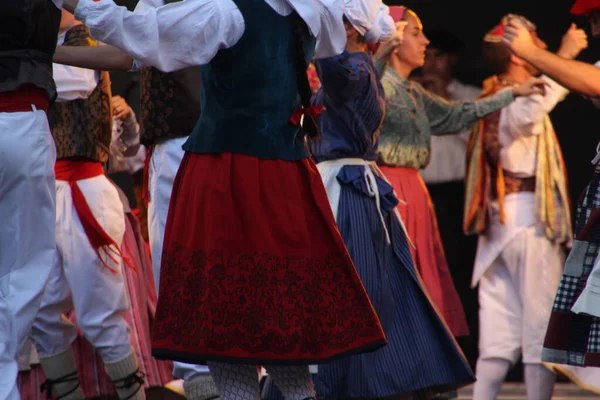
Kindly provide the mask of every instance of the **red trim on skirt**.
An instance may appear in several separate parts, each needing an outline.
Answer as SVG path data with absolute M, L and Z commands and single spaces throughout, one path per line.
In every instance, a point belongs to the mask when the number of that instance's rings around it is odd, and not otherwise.
M 422 278 L 423 282 L 435 305 L 442 315 L 454 336 L 458 337 L 468 335 L 469 331 L 461 302 L 453 282 L 446 259 L 443 246 L 437 224 L 437 217 L 428 191 L 418 171 L 414 169 L 382 166 L 381 169 L 394 188 L 400 201 L 398 208 L 405 225 L 408 234 L 414 245 L 411 250 L 415 265 Z
M 272 364 L 314 364 L 345 355 L 374 350 L 385 344 L 385 338 L 378 319 L 337 229 L 321 178 L 313 162 L 308 159 L 299 161 L 263 160 L 251 156 L 235 154 L 202 154 L 186 153 L 174 184 L 164 240 L 159 300 L 153 337 L 153 353 L 156 357 L 198 363 L 210 360 L 221 360 L 235 363 Z

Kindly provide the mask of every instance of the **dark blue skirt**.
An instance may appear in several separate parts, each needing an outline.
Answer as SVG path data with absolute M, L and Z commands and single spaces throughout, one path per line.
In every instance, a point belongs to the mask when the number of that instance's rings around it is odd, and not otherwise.
M 405 234 L 399 221 L 393 211 L 397 202 L 391 186 L 377 175 L 383 217 L 392 243 L 387 242 L 386 233 L 374 197 L 370 196 L 364 182 L 364 166 L 344 166 L 338 175 L 341 190 L 337 221 L 340 231 L 387 336 L 388 345 L 374 352 L 348 357 L 319 366 L 318 374 L 313 375 L 318 399 L 376 398 L 425 391 L 439 392 L 467 385 L 474 381 L 473 373 L 453 338 L 423 291 L 421 284 L 414 267 Z M 267 380 L 263 398 L 270 399 L 281 397 Z

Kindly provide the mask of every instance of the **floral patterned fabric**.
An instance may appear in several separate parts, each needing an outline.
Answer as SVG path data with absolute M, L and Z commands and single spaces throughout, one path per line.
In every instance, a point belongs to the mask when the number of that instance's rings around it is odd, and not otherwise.
M 314 364 L 342 356 L 376 349 L 385 343 L 383 331 L 338 230 L 319 174 L 313 162 L 308 159 L 299 161 L 263 160 L 251 156 L 229 153 L 206 155 L 186 153 L 174 185 L 164 241 L 159 300 L 153 337 L 153 354 L 161 358 L 200 364 L 210 360 L 255 364 Z
M 457 133 L 470 127 L 479 119 L 488 115 L 500 109 L 513 101 L 512 91 L 508 90 L 502 91 L 493 96 L 473 102 L 450 102 L 429 92 L 416 82 L 407 79 L 401 76 L 391 68 L 387 68 L 382 79 L 382 83 L 387 100 L 387 109 L 379 140 L 379 152 L 381 161 L 386 165 L 391 166 L 421 169 L 428 165 L 430 157 L 430 149 L 431 135 L 440 135 Z

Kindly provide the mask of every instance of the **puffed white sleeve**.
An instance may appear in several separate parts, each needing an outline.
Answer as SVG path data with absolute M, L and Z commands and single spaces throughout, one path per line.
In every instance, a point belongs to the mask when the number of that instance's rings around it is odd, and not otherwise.
M 90 29 L 93 38 L 119 48 L 132 56 L 139 66 L 153 66 L 162 71 L 171 72 L 191 66 L 208 64 L 219 50 L 231 47 L 237 43 L 242 36 L 245 29 L 243 16 L 235 4 L 230 0 L 190 0 L 169 4 L 155 8 L 148 8 L 142 12 L 132 12 L 123 7 L 118 6 L 111 0 L 80 0 L 75 11 L 75 17 L 86 24 Z

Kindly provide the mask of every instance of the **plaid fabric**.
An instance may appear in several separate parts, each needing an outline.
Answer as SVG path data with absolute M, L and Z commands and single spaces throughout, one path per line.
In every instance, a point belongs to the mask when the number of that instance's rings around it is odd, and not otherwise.
M 575 299 L 578 286 L 580 279 L 576 277 L 572 277 L 567 275 L 563 275 L 556 297 L 554 302 L 553 311 L 558 311 L 567 312 L 571 309 Z
M 598 255 L 599 251 L 599 245 L 593 242 L 587 242 L 587 250 L 585 254 L 584 262 L 582 266 L 582 277 L 585 277 L 585 279 L 579 279 L 578 286 L 579 290 L 577 293 L 578 296 L 584 288 L 588 278 L 594 266 L 595 260 Z
M 570 311 L 583 290 L 586 284 L 600 250 L 600 165 L 597 165 L 591 180 L 579 201 L 575 225 L 576 243 L 567 261 L 564 273 L 556 296 L 544 346 L 542 357 L 544 361 L 580 366 L 589 366 L 600 367 L 600 319 L 592 316 L 574 313 Z
M 590 330 L 590 335 L 588 345 L 588 353 L 600 353 L 600 321 L 596 317 Z

